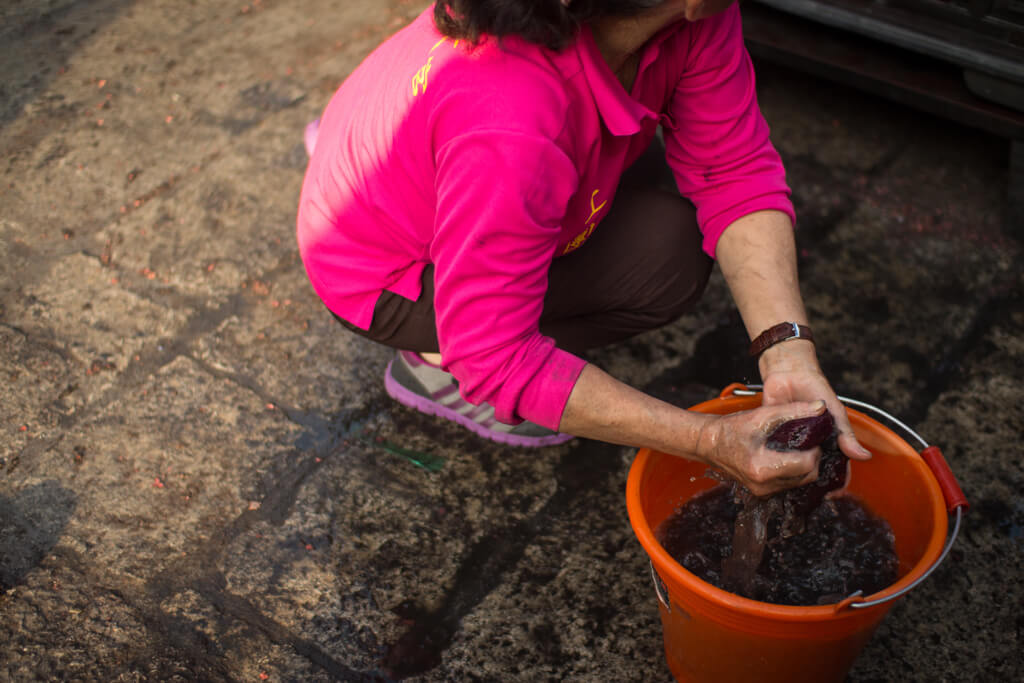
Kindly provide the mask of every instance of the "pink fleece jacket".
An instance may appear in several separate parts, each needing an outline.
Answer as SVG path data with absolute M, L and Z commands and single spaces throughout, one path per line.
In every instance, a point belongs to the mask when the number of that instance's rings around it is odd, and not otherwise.
M 376 49 L 343 83 L 323 113 L 318 140 L 301 191 L 297 234 L 300 253 L 315 291 L 333 312 L 367 330 L 375 304 L 383 289 L 416 301 L 425 264 L 434 263 L 438 338 L 444 367 L 459 380 L 461 393 L 469 403 L 490 402 L 498 419 L 513 424 L 525 418 L 554 430 L 585 361 L 558 348 L 537 330 L 551 260 L 582 246 L 612 205 L 621 173 L 649 146 L 659 124 L 663 127 L 668 160 L 681 193 L 695 204 L 706 250 L 712 257 L 720 234 L 736 219 L 755 210 L 776 209 L 794 216 L 783 169 L 757 105 L 752 66 L 743 44 L 739 11 L 736 7 L 696 23 L 681 22 L 662 31 L 645 46 L 632 92 L 627 93 L 603 59 L 588 28 L 559 53 L 514 38 L 485 40 L 476 46 L 442 37 L 432 21 L 431 8 Z

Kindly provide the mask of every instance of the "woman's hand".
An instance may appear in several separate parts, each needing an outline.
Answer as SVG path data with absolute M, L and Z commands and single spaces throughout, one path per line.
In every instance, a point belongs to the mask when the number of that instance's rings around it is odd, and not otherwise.
M 812 482 L 817 479 L 821 451 L 819 447 L 802 451 L 779 452 L 766 447 L 767 437 L 780 425 L 791 420 L 818 415 L 827 409 L 835 421 L 840 450 L 851 459 L 868 460 L 872 455 L 856 439 L 845 409 L 821 371 L 811 342 L 804 340 L 791 340 L 774 345 L 762 354 L 759 363 L 764 384 L 762 406 L 756 409 L 724 416 L 706 425 L 698 443 L 701 457 L 738 481 L 756 495 L 763 496 Z
M 636 447 L 648 447 L 670 454 L 705 463 L 736 479 L 757 495 L 766 495 L 816 480 L 820 449 L 795 452 L 782 452 L 769 449 L 766 444 L 767 438 L 780 425 L 791 420 L 818 415 L 826 408 L 824 402 L 818 400 L 767 406 L 722 416 L 687 410 L 652 397 L 619 381 L 589 363 L 584 367 L 569 398 L 560 423 L 560 431 L 607 442 Z
M 775 345 L 764 352 L 759 360 L 759 364 L 763 381 L 763 405 L 770 406 L 818 400 L 822 400 L 833 417 L 839 434 L 838 443 L 840 450 L 851 459 L 868 460 L 872 455 L 857 440 L 844 407 L 821 371 L 815 353 L 813 343 L 802 340 L 789 340 Z
M 767 447 L 766 440 L 777 427 L 791 420 L 820 415 L 826 408 L 825 401 L 788 402 L 784 404 L 764 406 L 750 410 L 719 416 L 705 423 L 698 441 L 698 453 L 704 461 L 736 480 L 757 496 L 765 496 L 814 481 L 817 477 L 817 468 L 821 453 L 819 448 L 802 451 L 777 451 Z

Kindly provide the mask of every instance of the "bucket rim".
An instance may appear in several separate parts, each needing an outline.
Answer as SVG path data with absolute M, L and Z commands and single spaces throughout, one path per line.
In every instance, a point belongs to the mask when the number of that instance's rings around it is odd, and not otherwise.
M 867 596 L 855 595 L 829 605 L 797 606 L 763 602 L 743 597 L 712 585 L 684 568 L 662 548 L 644 514 L 640 494 L 640 482 L 647 463 L 656 451 L 649 448 L 639 448 L 628 473 L 626 492 L 628 515 L 634 532 L 648 556 L 655 571 L 663 580 L 683 586 L 703 599 L 723 608 L 770 617 L 776 620 L 792 622 L 810 622 L 836 618 L 840 614 L 851 615 L 873 610 L 884 611 L 893 603 L 888 598 L 896 598 L 905 593 L 931 571 L 942 555 L 945 538 L 948 531 L 948 521 L 942 491 L 924 460 L 907 442 L 886 426 L 867 415 L 847 406 L 846 410 L 853 426 L 871 429 L 882 434 L 915 466 L 928 474 L 921 479 L 929 494 L 926 503 L 930 503 L 935 530 L 919 560 L 898 580 L 884 589 Z M 723 407 L 736 406 L 737 411 L 760 404 L 760 394 L 738 396 L 725 393 L 689 408 L 698 412 L 721 413 Z M 855 602 L 872 603 L 859 610 L 847 609 Z

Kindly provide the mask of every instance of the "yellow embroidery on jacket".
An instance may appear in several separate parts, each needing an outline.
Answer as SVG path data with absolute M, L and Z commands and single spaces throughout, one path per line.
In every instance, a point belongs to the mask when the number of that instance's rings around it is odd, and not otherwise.
M 433 56 L 430 56 L 427 62 L 412 78 L 412 92 L 413 96 L 417 96 L 425 92 L 428 84 L 428 76 L 432 66 Z
M 440 40 L 432 47 L 430 51 L 431 53 L 443 44 L 447 42 L 450 39 L 446 37 Z M 452 45 L 453 48 L 457 48 L 459 44 L 460 40 L 455 40 Z
M 568 254 L 578 248 L 591 236 L 597 225 L 595 218 L 606 206 L 608 202 L 606 200 L 595 206 L 595 201 L 600 193 L 600 189 L 595 189 L 591 195 L 590 204 L 591 212 L 585 222 L 586 228 L 572 239 L 563 250 L 562 255 Z
M 425 65 L 419 69 L 412 79 L 412 93 L 414 97 L 419 95 L 425 92 L 429 83 L 428 77 L 432 66 L 433 55 L 430 54 Z M 429 53 L 432 53 L 440 46 L 448 42 L 449 38 L 442 38 L 430 49 Z M 457 48 L 459 44 L 460 40 L 455 40 L 452 44 L 452 48 Z
M 594 217 L 607 205 L 607 200 L 604 201 L 599 205 L 595 207 L 594 203 L 601 190 L 599 189 L 595 189 L 591 196 L 590 203 L 591 213 L 585 222 L 589 224 Z

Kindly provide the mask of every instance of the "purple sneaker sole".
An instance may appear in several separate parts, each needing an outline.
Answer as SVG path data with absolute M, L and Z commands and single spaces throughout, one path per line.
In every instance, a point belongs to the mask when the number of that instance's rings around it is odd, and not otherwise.
M 493 430 L 435 401 L 421 395 L 403 386 L 393 377 L 392 370 L 393 359 L 388 365 L 385 375 L 385 387 L 388 394 L 397 401 L 410 408 L 455 422 L 486 439 L 508 445 L 534 448 L 539 447 L 559 445 L 576 437 L 572 435 L 558 433 L 542 436 L 527 436 Z

